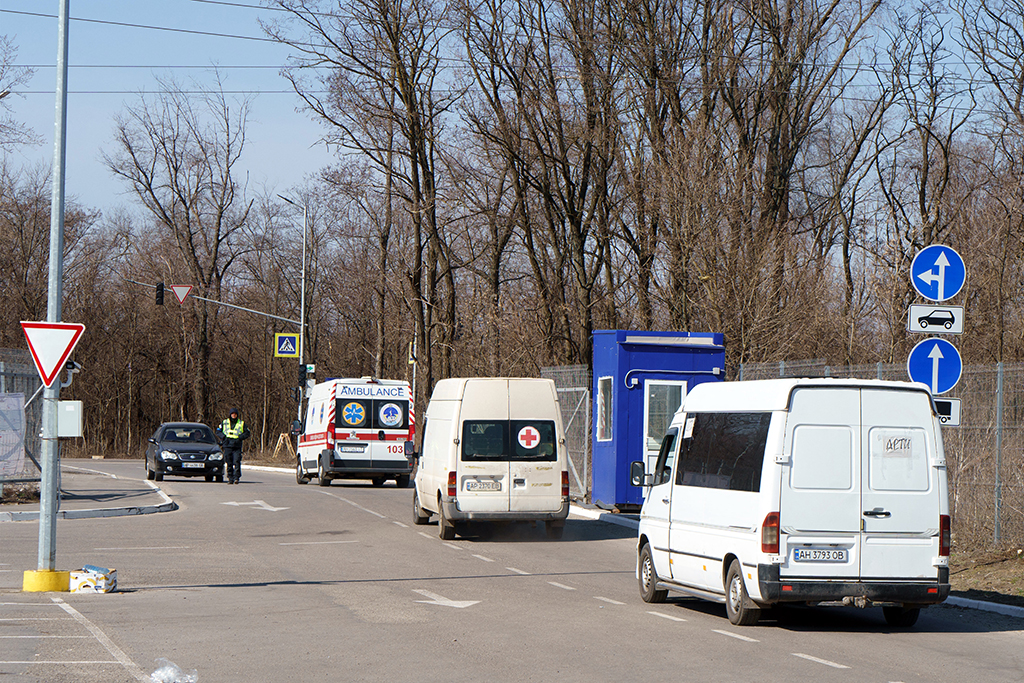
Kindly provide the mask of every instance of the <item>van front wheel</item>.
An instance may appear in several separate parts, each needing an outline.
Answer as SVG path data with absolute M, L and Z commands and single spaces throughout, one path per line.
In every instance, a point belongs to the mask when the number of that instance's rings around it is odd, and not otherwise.
M 639 564 L 639 586 L 642 599 L 648 603 L 661 603 L 665 601 L 667 597 L 668 591 L 663 589 L 659 590 L 657 587 L 658 579 L 652 556 L 650 545 L 645 543 L 640 553 Z
M 730 622 L 735 625 L 753 625 L 757 623 L 760 617 L 760 608 L 754 607 L 746 591 L 742 575 L 742 570 L 739 560 L 733 560 L 728 571 L 726 583 L 726 602 L 727 614 Z
M 413 521 L 414 525 L 426 525 L 429 521 L 429 514 L 421 506 L 418 497 L 418 493 L 414 487 L 413 506 Z

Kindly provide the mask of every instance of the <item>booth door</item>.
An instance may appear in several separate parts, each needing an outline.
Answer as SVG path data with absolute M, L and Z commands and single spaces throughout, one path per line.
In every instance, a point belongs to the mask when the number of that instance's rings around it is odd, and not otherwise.
M 680 407 L 687 390 L 687 381 L 673 380 L 651 380 L 645 380 L 643 438 L 641 450 L 645 464 L 645 472 L 653 472 L 657 462 L 662 443 L 674 415 Z M 645 489 L 642 495 L 646 495 Z

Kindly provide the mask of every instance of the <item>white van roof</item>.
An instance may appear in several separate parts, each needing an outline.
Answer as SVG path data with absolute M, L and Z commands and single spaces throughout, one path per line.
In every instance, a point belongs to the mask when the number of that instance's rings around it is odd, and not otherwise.
M 438 381 L 434 386 L 431 400 L 462 400 L 465 390 L 466 384 L 470 382 L 483 384 L 493 383 L 496 388 L 505 388 L 505 382 L 512 381 L 519 383 L 526 383 L 531 382 L 553 384 L 553 380 L 542 378 L 501 377 L 489 378 L 473 377 L 475 378 L 451 378 Z
M 930 394 L 927 385 L 915 382 L 836 378 L 782 378 L 780 379 L 721 382 L 704 382 L 691 389 L 683 400 L 682 409 L 691 412 L 714 412 L 737 411 L 762 412 L 788 409 L 791 395 L 794 389 L 809 387 L 842 388 L 847 387 L 921 391 Z

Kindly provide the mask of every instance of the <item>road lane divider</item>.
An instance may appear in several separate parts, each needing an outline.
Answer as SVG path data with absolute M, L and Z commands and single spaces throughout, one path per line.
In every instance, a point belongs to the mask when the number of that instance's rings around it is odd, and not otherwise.
M 759 640 L 745 636 L 725 630 L 713 629 L 713 632 L 746 642 L 751 642 L 755 643 L 760 642 Z
M 849 669 L 850 667 L 834 662 L 809 655 L 801 653 L 791 653 L 793 656 L 838 669 Z
M 669 620 L 677 622 L 686 622 L 687 620 L 683 618 L 673 616 L 655 611 L 649 611 L 646 613 L 656 616 Z

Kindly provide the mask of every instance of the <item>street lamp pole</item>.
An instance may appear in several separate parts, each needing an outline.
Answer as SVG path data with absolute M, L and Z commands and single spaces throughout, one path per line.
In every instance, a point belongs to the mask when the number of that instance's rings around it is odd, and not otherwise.
M 302 256 L 300 294 L 300 317 L 299 358 L 300 367 L 304 367 L 305 301 L 306 267 L 306 244 L 308 228 L 308 218 L 307 207 L 304 202 L 302 206 L 303 215 Z M 302 397 L 305 392 L 305 387 L 301 385 L 297 411 L 297 419 L 302 421 Z M 278 197 L 290 204 L 298 208 L 298 204 L 292 200 L 279 194 Z

